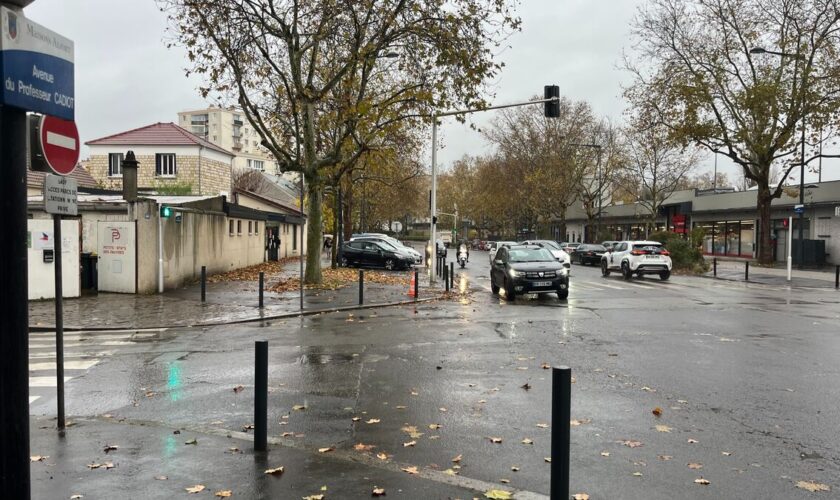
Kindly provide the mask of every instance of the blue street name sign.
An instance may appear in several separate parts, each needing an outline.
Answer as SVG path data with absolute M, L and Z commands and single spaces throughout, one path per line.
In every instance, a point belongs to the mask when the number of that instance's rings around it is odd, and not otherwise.
M 74 80 L 74 42 L 24 17 L 22 12 L 0 6 L 0 75 L 2 79 L 0 86 L 0 103 L 6 105 L 73 121 L 75 112 Z
M 804 205 L 800 204 L 798 204 L 794 206 L 794 212 L 798 214 L 804 213 L 805 210 Z

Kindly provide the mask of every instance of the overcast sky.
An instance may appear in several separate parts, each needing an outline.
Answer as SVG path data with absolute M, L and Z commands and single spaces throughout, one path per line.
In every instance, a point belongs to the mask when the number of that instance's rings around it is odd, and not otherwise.
M 185 57 L 182 49 L 165 47 L 166 18 L 151 0 L 37 0 L 24 11 L 27 17 L 75 41 L 76 101 L 76 119 L 83 142 L 153 123 L 176 121 L 178 111 L 207 106 L 196 90 L 200 80 L 184 77 Z M 542 93 L 543 85 L 558 84 L 562 95 L 590 102 L 596 114 L 620 120 L 626 104 L 621 97 L 621 86 L 629 76 L 619 68 L 623 49 L 629 45 L 629 27 L 638 5 L 644 0 L 523 0 L 519 12 L 523 20 L 522 31 L 512 36 L 498 58 L 507 65 L 490 88 L 495 94 L 494 103 L 518 102 Z M 491 149 L 480 133 L 448 118 L 441 130 L 445 146 L 437 157 L 444 167 L 465 154 L 476 155 L 489 153 Z M 490 123 L 492 112 L 472 115 L 472 122 L 480 127 Z M 719 168 L 733 178 L 737 168 L 720 158 Z M 712 171 L 712 162 L 709 158 L 699 169 Z M 840 178 L 840 172 L 830 176 L 827 170 L 823 180 Z M 808 182 L 817 180 L 814 175 L 805 177 Z

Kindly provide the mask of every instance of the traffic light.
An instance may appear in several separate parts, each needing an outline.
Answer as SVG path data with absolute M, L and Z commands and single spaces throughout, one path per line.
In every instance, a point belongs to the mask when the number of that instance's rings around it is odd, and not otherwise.
M 169 218 L 172 214 L 172 208 L 168 206 L 161 206 L 160 209 L 160 217 L 163 218 Z
M 544 99 L 555 99 L 544 103 L 545 107 L 544 106 L 545 117 L 556 118 L 560 116 L 559 90 L 559 86 L 555 85 L 546 85 L 544 88 Z

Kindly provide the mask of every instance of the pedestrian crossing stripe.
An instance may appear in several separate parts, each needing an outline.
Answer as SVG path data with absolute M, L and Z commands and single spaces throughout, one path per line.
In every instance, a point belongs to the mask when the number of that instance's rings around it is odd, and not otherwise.
M 65 360 L 64 365 L 64 370 L 86 370 L 97 364 L 100 361 L 97 359 L 90 360 Z M 30 362 L 29 367 L 29 371 L 56 370 L 56 361 L 52 361 L 48 362 L 38 362 L 34 363 Z
M 29 387 L 57 387 L 57 381 L 56 376 L 29 376 Z M 65 383 L 73 378 L 65 375 L 64 380 Z

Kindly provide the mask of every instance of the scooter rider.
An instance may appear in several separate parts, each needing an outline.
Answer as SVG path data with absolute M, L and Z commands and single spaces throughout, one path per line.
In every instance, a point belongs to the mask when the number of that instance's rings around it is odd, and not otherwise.
M 462 252 L 466 254 L 467 263 L 469 260 L 469 246 L 465 240 L 463 240 L 460 245 L 459 248 L 459 256 Z

